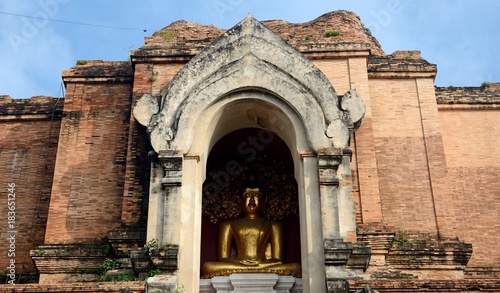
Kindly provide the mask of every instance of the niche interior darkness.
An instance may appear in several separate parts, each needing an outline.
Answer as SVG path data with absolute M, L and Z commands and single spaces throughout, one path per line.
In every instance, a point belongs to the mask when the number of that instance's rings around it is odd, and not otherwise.
M 300 233 L 298 211 L 298 198 L 297 185 L 294 175 L 293 160 L 289 149 L 285 142 L 276 134 L 263 129 L 253 128 L 245 128 L 227 134 L 214 144 L 210 152 L 207 162 L 206 178 L 203 188 L 203 204 L 201 256 L 201 264 L 208 261 L 217 261 L 216 249 L 217 243 L 218 227 L 223 221 L 241 217 L 239 213 L 232 213 L 231 217 L 221 217 L 219 212 L 214 216 L 210 216 L 211 211 L 226 211 L 227 206 L 224 202 L 223 193 L 237 193 L 236 196 L 240 196 L 247 185 L 258 185 L 266 196 L 266 192 L 278 197 L 286 197 L 291 200 L 292 204 L 281 205 L 278 209 L 281 216 L 279 220 L 283 227 L 285 243 L 284 263 L 301 263 L 300 246 Z M 269 196 L 266 205 L 270 204 Z M 280 195 L 281 191 L 287 194 Z M 214 208 L 218 204 L 222 205 Z

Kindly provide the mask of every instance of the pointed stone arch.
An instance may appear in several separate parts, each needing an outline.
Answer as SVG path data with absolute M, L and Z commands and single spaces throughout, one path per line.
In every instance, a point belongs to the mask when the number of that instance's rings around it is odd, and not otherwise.
M 332 146 L 347 147 L 349 122 L 345 122 L 349 109 L 342 109 L 334 88 L 323 73 L 305 57 L 250 15 L 224 34 L 192 59 L 173 79 L 167 87 L 159 105 L 155 105 L 146 117 L 137 121 L 144 125 L 149 125 L 152 144 L 156 151 L 175 148 L 188 151 L 192 138 L 192 125 L 181 129 L 181 119 L 196 120 L 201 112 L 211 103 L 229 93 L 246 88 L 253 88 L 272 93 L 276 96 L 280 97 L 299 113 L 306 126 L 313 149 Z M 143 105 L 153 98 L 145 96 L 137 105 L 137 112 L 144 112 Z M 357 102 L 356 106 L 364 112 L 363 104 Z M 361 119 L 363 115 L 355 114 L 352 118 Z M 328 138 L 334 138 L 328 143 Z

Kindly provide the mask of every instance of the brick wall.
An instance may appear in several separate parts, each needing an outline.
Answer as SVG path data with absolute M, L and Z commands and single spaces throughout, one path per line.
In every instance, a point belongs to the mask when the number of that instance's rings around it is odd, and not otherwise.
M 446 158 L 449 174 L 449 179 L 453 197 L 448 203 L 448 208 L 455 210 L 457 222 L 455 234 L 462 240 L 473 243 L 473 254 L 468 266 L 497 266 L 500 262 L 500 253 L 498 249 L 500 225 L 499 217 L 500 205 L 500 126 L 498 122 L 499 111 L 494 109 L 489 110 L 459 109 L 447 108 L 440 111 L 439 116 L 443 131 L 443 138 L 446 154 Z
M 484 105 L 496 103 L 500 102 L 500 83 L 487 83 L 483 86 L 479 87 L 436 87 L 436 98 L 438 103 L 443 105 L 446 104 L 463 104 Z
M 50 285 L 31 284 L 10 286 L 12 285 L 0 285 L 0 292 L 19 293 L 17 292 L 30 293 L 48 293 L 52 292 L 65 293 L 87 293 L 91 292 L 95 293 L 128 292 L 141 293 L 145 292 L 145 286 L 143 281 L 131 281 L 129 282 L 110 282 L 92 283 L 88 282 L 64 284 Z
M 403 51 L 385 56 L 376 43 L 366 37 L 363 30 L 361 36 L 349 36 L 365 45 L 359 46 L 337 43 L 323 37 L 323 26 L 313 35 L 299 27 L 273 20 L 267 23 L 314 62 L 333 84 L 339 96 L 354 87 L 366 103 L 367 109 L 363 123 L 352 141 L 353 198 L 356 204 L 357 224 L 381 222 L 400 231 L 454 237 L 473 244 L 474 253 L 468 267 L 495 267 L 500 263 L 500 254 L 496 249 L 500 240 L 498 219 L 500 182 L 498 176 L 500 169 L 500 129 L 498 125 L 498 84 L 474 88 L 434 88 L 433 82 L 437 68 L 423 59 L 418 51 Z M 29 249 L 45 244 L 85 243 L 103 240 L 110 231 L 124 224 L 145 227 L 149 173 L 148 153 L 151 149 L 145 127 L 139 126 L 130 112 L 136 101 L 146 92 L 160 97 L 173 77 L 205 43 L 180 38 L 176 33 L 176 40 L 171 44 L 159 36 L 148 38 L 146 46 L 132 53 L 132 63 L 92 61 L 65 71 L 63 75 L 67 90 L 63 112 L 61 100 L 43 97 L 15 101 L 6 96 L 0 96 L 0 200 L 6 203 L 8 183 L 16 183 L 16 224 L 18 232 L 16 247 L 16 262 L 26 267 L 20 273 L 34 272 L 34 267 L 28 255 Z M 308 41 L 319 39 L 318 48 L 331 41 L 330 51 L 314 51 Z M 180 22 L 168 28 L 182 30 L 192 25 Z M 301 32 L 296 39 L 287 33 L 291 27 Z M 0 255 L 6 255 L 8 246 L 0 244 Z M 0 240 L 8 237 L 7 229 L 1 229 Z M 0 204 L 0 214 L 7 214 L 6 204 Z M 0 265 L 6 267 L 9 260 L 0 256 Z M 378 54 L 369 56 L 369 42 Z M 175 48 L 179 43 L 187 44 L 193 48 Z M 223 32 L 210 30 L 212 37 Z M 392 285 L 381 282 L 381 288 Z
M 12 230 L 17 231 L 15 246 L 16 273 L 20 274 L 37 273 L 29 256 L 29 250 L 35 248 L 43 243 L 51 192 L 51 188 L 55 162 L 63 100 L 46 97 L 34 97 L 30 99 L 22 99 L 14 100 L 3 95 L 0 99 L 0 209 L 2 227 L 0 231 L 0 265 L 2 273 L 8 265 L 10 259 L 8 255 L 9 244 L 6 239 L 12 234 L 7 231 Z M 15 228 L 10 230 L 7 225 L 8 187 L 11 183 L 15 184 Z
M 147 153 L 152 150 L 146 128 L 137 123 L 134 116 L 130 115 L 128 137 L 125 180 L 124 184 L 123 207 L 121 218 L 123 224 L 130 226 L 136 226 L 140 229 L 146 229 L 149 189 L 150 161 Z M 150 60 L 144 63 L 135 59 L 134 55 L 141 55 L 142 51 L 148 51 L 145 49 L 140 49 L 133 54 L 132 58 L 135 63 L 132 100 L 132 106 L 146 93 L 156 95 L 159 99 L 161 96 L 161 90 L 165 88 L 178 71 L 185 65 L 184 62 L 162 62 L 158 64 L 149 63 Z
M 400 278 L 402 279 L 389 279 L 383 280 L 383 279 L 367 281 L 368 280 L 349 280 L 349 293 L 362 292 L 370 292 L 364 290 L 368 284 L 373 291 L 384 293 L 397 293 L 420 292 L 424 293 L 429 292 L 437 293 L 438 292 L 452 292 L 469 293 L 481 291 L 482 292 L 498 292 L 500 281 L 496 279 L 482 280 L 431 280 L 420 280 Z
M 373 155 L 375 151 L 373 137 L 371 99 L 368 85 L 367 62 L 368 52 L 358 51 L 349 58 L 343 59 L 313 60 L 314 64 L 326 75 L 334 87 L 338 96 L 341 96 L 351 89 L 355 89 L 357 93 L 361 96 L 367 108 L 366 113 L 361 126 L 356 133 L 356 137 L 360 137 L 360 140 L 352 139 L 351 146 L 353 150 L 352 179 L 353 188 L 352 195 L 355 205 L 356 220 L 358 224 L 365 222 L 382 222 L 382 217 L 380 203 L 376 157 Z
M 61 244 L 99 241 L 105 238 L 108 232 L 121 225 L 122 202 L 124 182 L 128 125 L 130 119 L 131 97 L 132 69 L 128 63 L 108 62 L 91 62 L 86 65 L 78 66 L 62 73 L 67 89 L 57 155 L 45 244 Z
M 424 135 L 424 128 L 417 84 L 415 79 L 371 79 L 370 84 L 373 118 L 373 132 L 376 151 L 372 154 L 376 157 L 384 223 L 396 227 L 404 231 L 408 231 L 437 234 L 436 220 L 433 203 L 432 192 Z M 356 141 L 364 138 L 357 135 Z

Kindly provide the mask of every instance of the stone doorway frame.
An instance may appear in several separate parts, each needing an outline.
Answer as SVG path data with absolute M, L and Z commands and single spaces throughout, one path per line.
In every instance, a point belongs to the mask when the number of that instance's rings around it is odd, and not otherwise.
M 310 146 L 301 117 L 284 101 L 268 93 L 251 90 L 230 94 L 214 103 L 202 112 L 196 124 L 193 143 L 188 153 L 172 151 L 160 151 L 157 158 L 152 164 L 147 240 L 158 239 L 164 244 L 179 244 L 179 268 L 178 275 L 179 283 L 188 288 L 197 288 L 200 274 L 199 269 L 201 245 L 201 229 L 202 185 L 206 178 L 206 162 L 212 146 L 223 136 L 233 131 L 244 128 L 261 128 L 265 124 L 266 128 L 282 138 L 290 149 L 294 163 L 294 171 L 298 186 L 300 215 L 301 247 L 304 287 L 304 292 L 322 292 L 322 288 L 326 288 L 325 256 L 323 248 L 325 239 L 347 239 L 348 233 L 355 231 L 355 222 L 353 210 L 353 202 L 347 197 L 351 186 L 340 186 L 338 172 L 350 172 L 350 154 L 338 148 L 320 148 L 318 152 Z

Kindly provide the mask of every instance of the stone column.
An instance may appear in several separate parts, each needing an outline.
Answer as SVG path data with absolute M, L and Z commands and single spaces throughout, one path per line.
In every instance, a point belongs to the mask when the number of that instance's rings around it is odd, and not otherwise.
M 356 233 L 356 223 L 354 205 L 354 201 L 351 194 L 352 190 L 351 158 L 352 154 L 352 150 L 349 148 L 344 148 L 341 153 L 340 164 L 337 170 L 337 176 L 339 179 L 337 194 L 339 221 L 339 230 L 340 236 L 344 241 L 353 242 L 357 242 Z
M 151 161 L 151 174 L 147 233 L 147 241 L 154 239 L 158 239 L 163 244 L 180 244 L 179 231 L 180 229 L 178 219 L 180 205 L 179 200 L 182 182 L 182 167 L 183 161 L 182 154 L 170 151 L 166 151 L 159 154 L 152 152 L 150 153 Z
M 175 219 L 180 228 L 180 241 L 182 244 L 180 248 L 179 261 L 179 284 L 183 285 L 186 292 L 197 292 L 199 287 L 200 269 L 201 236 L 202 200 L 201 188 L 202 184 L 201 174 L 202 174 L 200 159 L 198 156 L 184 156 L 183 172 L 185 175 L 182 179 L 182 193 L 180 196 L 181 207 L 180 212 Z
M 326 292 L 325 265 L 322 224 L 320 195 L 318 175 L 318 158 L 314 155 L 305 154 L 301 157 L 303 165 L 303 172 L 301 180 L 303 180 L 299 192 L 300 221 L 301 241 L 302 266 L 303 286 L 304 292 L 312 292 L 319 293 Z
M 351 149 L 331 148 L 326 148 L 318 150 L 319 171 L 321 206 L 323 225 L 323 235 L 324 239 L 342 239 L 345 241 L 351 241 L 355 242 L 355 237 L 356 225 L 354 211 L 354 201 L 350 198 L 349 194 L 352 190 L 350 161 L 351 153 Z
M 326 149 L 320 149 L 318 152 L 318 160 L 319 166 L 318 170 L 319 174 L 320 194 L 321 204 L 321 212 L 323 224 L 323 239 L 337 239 L 341 238 L 340 234 L 339 211 L 339 204 L 337 196 L 339 183 L 339 179 L 337 175 L 337 170 L 342 159 L 342 150 L 337 148 L 330 148 Z
M 155 151 L 150 151 L 149 155 L 151 162 L 149 195 L 148 212 L 147 235 L 147 241 L 151 241 L 153 239 L 162 239 L 163 231 L 163 213 L 164 207 L 163 192 L 161 182 L 164 176 L 164 172 L 160 163 L 158 159 L 158 155 Z
M 162 238 L 159 238 L 163 244 L 180 244 L 180 225 L 179 221 L 180 211 L 180 203 L 182 182 L 183 166 L 183 154 L 173 151 L 165 151 L 159 153 L 159 161 L 164 172 L 164 176 L 161 181 L 164 191 L 163 219 L 163 225 Z

